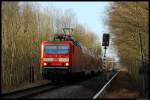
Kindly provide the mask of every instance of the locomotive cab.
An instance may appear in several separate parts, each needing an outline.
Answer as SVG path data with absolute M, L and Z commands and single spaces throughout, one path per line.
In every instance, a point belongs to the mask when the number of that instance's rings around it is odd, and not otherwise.
M 69 61 L 70 51 L 70 46 L 66 44 L 49 44 L 44 46 L 44 50 L 42 51 L 44 51 L 43 60 L 43 67 L 55 66 L 56 67 L 68 67 L 70 63 Z
M 57 75 L 65 75 L 71 72 L 71 67 L 72 59 L 71 61 L 72 53 L 72 43 L 69 41 L 64 41 L 60 42 L 42 42 L 41 47 L 41 62 L 40 60 L 41 67 L 41 71 L 44 77 L 45 77 L 45 76 L 49 78 L 49 79 L 55 77 Z

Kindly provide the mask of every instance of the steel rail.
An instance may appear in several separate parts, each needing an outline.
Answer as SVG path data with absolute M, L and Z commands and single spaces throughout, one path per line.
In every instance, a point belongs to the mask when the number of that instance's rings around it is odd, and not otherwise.
M 118 72 L 114 75 L 113 75 L 111 79 L 101 88 L 99 92 L 94 95 L 92 99 L 97 99 L 98 97 L 102 97 L 103 96 L 106 89 L 107 88 L 108 88 L 114 78 L 117 76 L 119 72 Z
M 52 83 L 48 83 L 43 85 L 42 85 L 29 88 L 21 90 L 14 91 L 9 93 L 2 94 L 2 97 L 0 98 L 13 98 L 11 99 L 15 98 L 13 99 L 18 98 L 23 98 L 30 97 L 30 96 L 38 94 L 44 92 L 56 89 L 60 87 L 64 86 L 64 84 L 62 85 L 57 85 L 59 86 L 55 85 L 50 84 Z

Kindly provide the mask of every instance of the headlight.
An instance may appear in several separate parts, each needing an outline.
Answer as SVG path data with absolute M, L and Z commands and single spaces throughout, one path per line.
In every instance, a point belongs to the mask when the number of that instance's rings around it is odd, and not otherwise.
M 48 64 L 45 62 L 42 64 L 45 66 Z
M 66 66 L 70 66 L 69 65 L 68 61 L 67 63 L 65 63 Z

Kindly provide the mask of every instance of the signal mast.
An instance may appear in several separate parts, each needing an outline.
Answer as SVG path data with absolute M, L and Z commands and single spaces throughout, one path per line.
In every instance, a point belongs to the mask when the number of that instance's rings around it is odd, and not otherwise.
M 103 38 L 102 47 L 103 45 L 105 50 L 104 51 L 103 63 L 103 67 L 107 67 L 105 66 L 106 54 L 106 50 L 109 45 L 109 41 L 110 35 L 108 33 L 104 33 L 103 36 Z

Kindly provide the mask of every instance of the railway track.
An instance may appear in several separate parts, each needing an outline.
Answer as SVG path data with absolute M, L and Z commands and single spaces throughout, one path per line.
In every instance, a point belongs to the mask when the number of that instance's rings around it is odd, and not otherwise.
M 106 84 L 101 88 L 99 92 L 94 95 L 92 99 L 95 99 L 103 97 L 104 94 L 106 94 L 106 89 L 109 88 L 110 85 L 113 80 L 118 74 L 120 72 L 116 72 Z
M 88 79 L 86 79 L 73 82 L 72 82 L 68 84 L 69 83 L 65 83 L 57 84 L 57 85 L 52 83 L 48 83 L 44 85 L 42 85 L 35 87 L 26 89 L 13 92 L 4 94 L 3 93 L 2 98 L 10 98 L 14 99 L 19 98 L 26 98 L 35 97 L 44 93 L 48 94 L 48 95 L 54 92 L 59 93 L 55 91 L 58 91 L 60 89 L 64 89 L 68 91 L 71 91 L 73 93 L 71 97 L 72 98 L 81 97 L 79 96 L 77 97 L 75 93 L 77 92 L 73 92 L 77 90 L 69 90 L 68 87 L 72 87 L 77 85 L 81 86 L 82 83 L 82 87 L 87 86 L 91 88 L 91 89 L 94 88 L 98 88 L 93 86 L 96 86 L 94 85 L 86 85 L 89 84 L 95 84 L 91 80 L 92 78 Z M 100 84 L 98 82 L 96 84 L 99 84 L 99 85 L 100 90 L 98 93 L 95 91 L 99 91 L 97 90 L 94 91 L 96 92 L 90 93 L 90 95 L 86 94 L 86 93 L 83 95 L 82 96 L 83 90 L 82 92 L 81 90 L 82 93 L 78 93 L 83 97 L 80 98 L 86 98 L 86 97 L 94 99 L 96 99 L 100 97 L 105 93 L 105 89 L 108 88 L 111 83 L 112 80 L 117 76 L 118 72 L 116 73 L 110 73 L 112 74 L 108 77 L 110 77 L 109 79 L 105 79 L 105 81 L 102 81 L 102 84 Z M 64 98 L 69 98 L 70 96 L 71 95 L 66 95 L 64 92 Z M 62 98 L 58 96 L 57 96 L 56 98 Z M 86 90 L 83 92 L 87 92 Z M 48 97 L 46 98 L 50 98 L 52 97 Z M 62 95 L 61 92 L 60 94 Z M 101 80 L 100 78 L 99 82 L 100 80 Z M 106 82 L 107 80 L 107 84 Z M 87 95 L 89 96 L 86 96 Z
M 65 81 L 67 82 L 60 82 L 56 83 L 58 82 L 52 83 L 50 82 L 46 84 L 33 87 L 25 89 L 13 91 L 13 92 L 6 93 L 2 94 L 1 98 L 9 98 L 14 99 L 23 98 L 27 98 L 32 96 L 37 95 L 41 93 L 46 93 L 44 92 L 52 91 L 59 88 L 63 87 L 67 85 L 68 87 L 68 85 L 72 85 L 78 83 L 78 81 L 73 82 L 69 82 Z
M 56 89 L 60 87 L 64 86 L 64 84 L 62 85 L 55 85 L 51 83 L 47 83 L 47 84 L 42 85 L 30 88 L 25 89 L 12 92 L 3 94 L 2 97 L 3 98 L 10 98 L 14 99 L 19 98 L 24 98 L 29 97 L 33 95 L 39 94 L 39 93 L 48 91 Z

